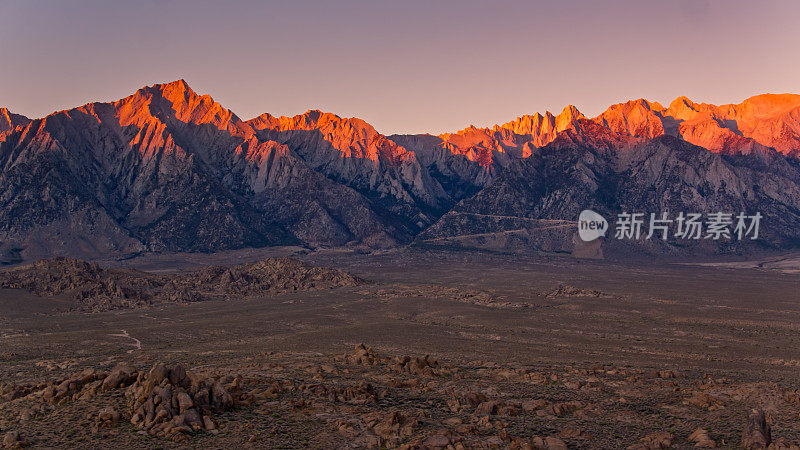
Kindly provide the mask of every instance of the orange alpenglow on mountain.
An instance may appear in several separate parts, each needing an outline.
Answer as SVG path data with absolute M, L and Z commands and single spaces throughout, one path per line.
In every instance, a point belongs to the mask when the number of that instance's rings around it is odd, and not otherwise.
M 680 137 L 689 142 L 716 152 L 749 152 L 756 146 L 772 147 L 783 154 L 796 155 L 800 147 L 800 95 L 790 94 L 764 94 L 749 98 L 740 104 L 714 105 L 694 102 L 683 96 L 673 101 L 668 108 L 642 99 L 612 106 L 594 120 L 603 124 L 613 131 L 629 134 L 633 136 L 650 138 L 665 134 Z
M 748 153 L 758 148 L 771 147 L 786 155 L 800 155 L 800 94 L 763 94 L 748 99 L 741 103 L 717 106 L 703 103 L 695 103 L 684 97 L 678 97 L 667 109 L 657 102 L 640 99 L 613 105 L 597 117 L 589 120 L 571 104 L 556 116 L 549 112 L 521 116 L 510 122 L 488 128 L 470 127 L 457 132 L 439 135 L 438 145 L 453 153 L 462 155 L 485 166 L 496 164 L 506 166 L 508 156 L 515 158 L 529 156 L 531 147 L 541 147 L 554 141 L 560 133 L 575 128 L 579 121 L 591 120 L 611 132 L 619 135 L 617 139 L 632 138 L 650 139 L 663 135 L 675 136 L 714 152 L 727 153 Z M 411 146 L 411 135 L 402 135 L 398 138 Z
M 758 148 L 771 147 L 785 155 L 800 154 L 800 94 L 765 94 L 752 97 L 738 104 L 716 105 L 693 102 L 685 97 L 676 98 L 667 108 L 656 102 L 639 99 L 613 105 L 597 117 L 588 120 L 575 106 L 569 105 L 557 116 L 549 112 L 524 115 L 504 124 L 485 128 L 471 126 L 460 131 L 438 135 L 406 135 L 384 136 L 362 119 L 342 117 L 313 109 L 295 117 L 276 117 L 266 113 L 245 122 L 207 95 L 197 95 L 184 80 L 144 87 L 131 96 L 112 103 L 91 103 L 75 109 L 51 114 L 40 124 L 65 119 L 74 120 L 77 113 L 98 120 L 113 116 L 121 129 L 130 126 L 139 131 L 128 143 L 145 154 L 157 148 L 179 148 L 165 131 L 166 121 L 196 125 L 209 125 L 245 140 L 244 147 L 237 150 L 254 158 L 252 146 L 257 147 L 257 136 L 280 134 L 285 138 L 301 139 L 296 132 L 314 130 L 316 134 L 303 133 L 302 139 L 324 142 L 327 148 L 337 151 L 333 156 L 327 151 L 315 156 L 321 164 L 329 158 L 363 158 L 378 164 L 398 164 L 414 158 L 414 153 L 423 158 L 441 150 L 451 154 L 460 155 L 487 168 L 496 165 L 503 167 L 512 159 L 528 157 L 533 149 L 553 142 L 560 133 L 575 128 L 576 122 L 590 120 L 623 138 L 652 138 L 663 135 L 672 135 L 715 152 L 730 153 L 748 153 Z M 15 128 L 28 126 L 31 120 L 0 107 L 0 141 Z
M 257 131 L 270 130 L 277 132 L 289 132 L 293 130 L 318 130 L 320 138 L 330 143 L 331 146 L 340 152 L 339 156 L 344 157 L 366 158 L 375 161 L 400 161 L 408 158 L 408 151 L 398 146 L 379 133 L 369 124 L 363 120 L 356 118 L 343 119 L 334 114 L 322 112 L 318 110 L 310 110 L 303 114 L 292 117 L 275 117 L 267 113 L 261 115 L 247 122 Z
M 143 251 L 210 251 L 255 246 L 302 243 L 335 246 L 356 243 L 378 248 L 410 242 L 424 231 L 430 240 L 462 233 L 477 235 L 493 231 L 480 217 L 570 218 L 577 203 L 620 201 L 645 202 L 637 205 L 650 207 L 652 202 L 672 202 L 671 208 L 695 209 L 713 204 L 723 209 L 747 199 L 752 209 L 773 213 L 800 210 L 800 179 L 794 159 L 800 154 L 800 95 L 758 95 L 739 104 L 715 106 L 678 98 L 667 107 L 642 99 L 616 104 L 591 120 L 570 104 L 556 116 L 550 112 L 522 116 L 507 123 L 483 128 L 471 126 L 455 133 L 385 136 L 365 121 L 314 110 L 292 117 L 277 117 L 266 113 L 245 121 L 207 95 L 197 94 L 182 80 L 145 87 L 118 101 L 91 103 L 34 120 L 0 109 L 0 154 L 4 167 L 0 190 L 6 193 L 0 221 L 11 224 L 0 235 L 0 241 L 13 243 L 31 254 L 51 254 L 53 242 L 72 242 L 83 255 Z M 778 224 L 770 242 L 779 247 L 795 238 L 794 228 Z M 641 173 L 648 183 L 658 182 L 661 190 L 644 189 L 630 173 Z M 720 153 L 744 154 L 747 158 L 725 159 Z M 461 214 L 470 204 L 477 216 Z

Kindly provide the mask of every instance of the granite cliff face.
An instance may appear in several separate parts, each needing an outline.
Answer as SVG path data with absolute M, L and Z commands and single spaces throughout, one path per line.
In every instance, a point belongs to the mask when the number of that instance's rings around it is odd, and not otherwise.
M 784 155 L 797 156 L 800 151 L 800 95 L 788 94 L 779 95 L 765 94 L 749 98 L 742 103 L 717 106 L 701 103 L 695 103 L 684 97 L 675 100 L 665 112 L 669 117 L 673 117 L 678 126 L 679 135 L 686 140 L 714 151 L 740 152 L 747 151 L 757 145 L 771 147 Z
M 294 117 L 276 117 L 266 113 L 245 122 L 207 95 L 198 95 L 183 80 L 146 87 L 114 103 L 93 103 L 33 120 L 0 108 L 0 246 L 4 261 L 21 252 L 25 258 L 50 255 L 88 256 L 156 251 L 214 251 L 252 246 L 295 244 L 318 246 L 360 245 L 375 248 L 417 242 L 454 244 L 484 240 L 505 248 L 525 241 L 524 247 L 558 250 L 568 241 L 578 211 L 589 206 L 606 213 L 619 208 L 650 210 L 703 209 L 758 210 L 771 217 L 764 245 L 779 249 L 797 244 L 800 175 L 800 96 L 764 94 L 735 105 L 715 106 L 678 98 L 667 107 L 641 99 L 615 105 L 591 120 L 569 105 L 559 114 L 533 114 L 490 128 L 471 127 L 446 135 L 382 135 L 365 121 L 313 110 Z M 545 226 L 564 236 L 531 238 L 531 230 Z
M 13 130 L 19 126 L 23 126 L 27 125 L 31 120 L 22 115 L 12 113 L 6 108 L 0 106 L 0 134 L 8 132 Z
M 748 153 L 757 148 L 770 147 L 785 155 L 796 156 L 800 145 L 800 96 L 791 94 L 765 94 L 749 98 L 742 103 L 717 106 L 703 103 L 696 103 L 683 96 L 673 101 L 668 108 L 642 99 L 612 106 L 602 114 L 594 119 L 615 131 L 625 132 L 638 137 L 652 138 L 666 134 L 679 137 L 694 144 L 715 152 L 730 153 Z
M 530 156 L 533 150 L 550 142 L 560 133 L 568 129 L 579 119 L 585 117 L 571 104 L 556 116 L 548 111 L 544 114 L 526 115 L 503 125 L 496 125 L 491 128 L 480 128 L 472 126 L 455 133 L 448 133 L 437 136 L 427 135 L 392 135 L 391 139 L 416 153 L 420 161 L 442 185 L 451 197 L 458 199 L 466 197 L 489 184 L 499 173 L 513 161 Z
M 274 117 L 265 113 L 247 122 L 262 139 L 277 141 L 287 146 L 310 167 L 334 180 L 354 189 L 382 205 L 405 230 L 413 234 L 431 223 L 451 203 L 451 199 L 439 184 L 419 162 L 416 155 L 376 131 L 372 126 L 360 119 L 344 119 L 332 114 L 314 110 L 295 117 Z

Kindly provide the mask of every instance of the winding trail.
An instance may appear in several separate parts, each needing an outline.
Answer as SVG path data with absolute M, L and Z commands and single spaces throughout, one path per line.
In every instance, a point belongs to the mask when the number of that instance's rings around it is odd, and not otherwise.
M 136 350 L 141 350 L 142 348 L 142 344 L 140 340 L 129 335 L 129 334 L 126 330 L 122 330 L 121 329 L 122 333 L 116 334 L 109 334 L 109 336 L 120 337 L 127 338 L 132 340 L 135 342 L 133 344 L 134 348 L 127 351 L 127 353 L 131 353 L 135 351 Z

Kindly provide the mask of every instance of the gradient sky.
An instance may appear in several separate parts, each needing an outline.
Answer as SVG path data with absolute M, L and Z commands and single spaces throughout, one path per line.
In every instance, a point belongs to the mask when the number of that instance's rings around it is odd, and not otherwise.
M 0 0 L 0 105 L 34 118 L 91 101 L 110 101 L 129 95 L 141 86 L 183 78 L 199 93 L 207 93 L 246 120 L 264 112 L 292 116 L 313 108 L 365 119 L 383 133 L 456 131 L 472 124 L 480 126 L 506 122 L 522 114 L 550 110 L 556 113 L 571 102 L 589 117 L 599 114 L 610 104 L 641 97 L 667 104 L 678 95 L 716 104 L 737 102 L 759 93 L 800 92 L 800 1 L 705 0 L 647 1 L 476 1 L 470 0 L 428 1 L 256 1 L 148 0 L 144 1 Z

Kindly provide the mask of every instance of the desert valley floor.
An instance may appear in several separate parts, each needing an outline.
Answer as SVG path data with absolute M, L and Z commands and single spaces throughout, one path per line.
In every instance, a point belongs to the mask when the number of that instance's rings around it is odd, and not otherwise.
M 743 262 L 699 265 L 659 262 L 624 264 L 549 256 L 526 257 L 483 253 L 408 249 L 369 254 L 282 249 L 143 257 L 124 261 L 100 261 L 100 266 L 123 266 L 156 273 L 187 270 L 206 265 L 232 265 L 287 253 L 310 264 L 341 269 L 365 280 L 358 285 L 247 298 L 163 305 L 88 313 L 74 310 L 71 299 L 40 297 L 26 291 L 5 289 L 0 292 L 0 432 L 6 446 L 138 448 L 184 447 L 325 448 L 630 448 L 738 447 L 758 433 L 758 408 L 771 428 L 773 448 L 787 448 L 800 441 L 800 261 L 795 254 L 763 263 Z

